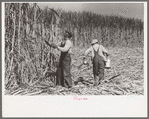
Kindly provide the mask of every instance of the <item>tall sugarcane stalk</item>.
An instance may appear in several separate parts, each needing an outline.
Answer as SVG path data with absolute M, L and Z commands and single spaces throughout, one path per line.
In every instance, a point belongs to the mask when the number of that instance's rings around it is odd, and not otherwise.
M 11 53 L 12 55 L 12 56 L 11 60 L 9 73 L 8 78 L 9 79 L 12 72 L 13 65 L 14 55 L 13 56 L 14 51 L 15 39 L 16 25 L 16 12 L 14 10 L 14 14 L 12 20 L 13 18 L 13 22 L 14 26 L 13 33 L 12 44 L 12 48 L 9 54 L 9 57 Z
M 21 5 L 23 4 L 19 3 L 19 19 L 18 23 L 19 21 L 18 32 L 18 41 L 19 49 L 19 53 L 20 55 L 21 46 L 20 42 L 21 38 L 20 40 L 20 34 L 21 22 Z

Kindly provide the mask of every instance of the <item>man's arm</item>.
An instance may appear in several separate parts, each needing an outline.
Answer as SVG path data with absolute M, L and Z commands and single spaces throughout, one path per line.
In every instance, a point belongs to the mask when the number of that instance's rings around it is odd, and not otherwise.
M 107 50 L 108 49 L 106 49 L 101 45 L 102 54 L 101 54 L 105 61 L 107 61 L 108 56 L 109 58 L 109 54 Z
M 61 46 L 61 42 L 60 41 L 57 45 L 57 46 Z
M 71 45 L 71 41 L 67 40 L 65 46 L 63 47 L 58 46 L 57 49 L 63 52 L 66 52 L 70 49 Z
M 105 54 L 109 55 L 108 50 L 107 52 L 107 48 L 106 50 L 101 44 L 101 48 L 102 52 L 107 53 Z
M 86 56 L 90 53 L 92 49 L 91 48 L 91 47 L 87 49 L 84 54 Z

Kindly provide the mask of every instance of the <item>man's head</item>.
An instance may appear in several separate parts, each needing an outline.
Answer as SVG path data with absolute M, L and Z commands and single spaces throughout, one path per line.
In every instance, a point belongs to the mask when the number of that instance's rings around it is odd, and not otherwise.
M 91 43 L 91 45 L 93 45 L 99 42 L 98 41 L 97 39 L 93 39 Z
M 72 38 L 72 33 L 71 33 L 67 31 L 65 31 L 64 35 L 64 39 L 70 38 L 68 39 Z

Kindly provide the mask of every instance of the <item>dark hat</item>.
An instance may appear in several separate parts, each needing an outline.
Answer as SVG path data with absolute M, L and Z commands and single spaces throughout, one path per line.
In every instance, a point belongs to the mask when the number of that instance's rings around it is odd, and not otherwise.
M 72 37 L 72 33 L 71 33 L 67 31 L 65 31 L 64 36 L 64 37 L 71 38 Z

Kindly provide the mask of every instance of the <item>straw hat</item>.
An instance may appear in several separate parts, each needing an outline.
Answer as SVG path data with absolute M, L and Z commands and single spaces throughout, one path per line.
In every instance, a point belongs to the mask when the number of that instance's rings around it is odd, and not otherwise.
M 97 39 L 93 39 L 91 43 L 92 45 L 98 42 L 98 40 Z
M 64 37 L 71 38 L 72 37 L 72 33 L 71 33 L 67 31 L 65 31 L 64 36 Z

